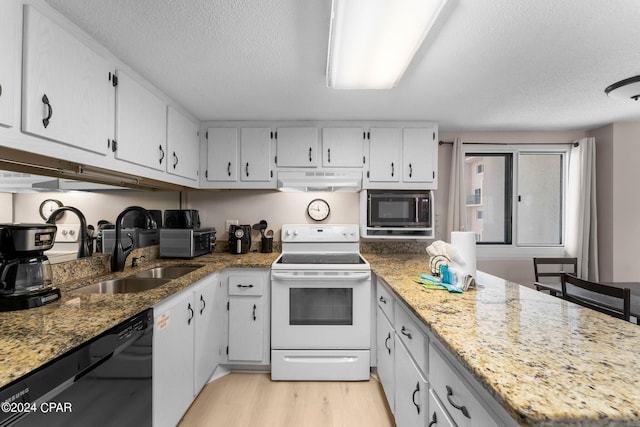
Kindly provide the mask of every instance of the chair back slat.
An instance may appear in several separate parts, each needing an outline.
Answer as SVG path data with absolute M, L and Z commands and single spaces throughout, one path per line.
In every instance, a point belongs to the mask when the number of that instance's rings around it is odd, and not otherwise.
M 629 288 L 620 288 L 578 278 L 570 274 L 565 273 L 561 276 L 562 280 L 562 295 L 564 299 L 609 315 L 629 321 L 630 319 L 630 306 L 631 296 Z M 567 285 L 571 285 L 583 289 L 592 293 L 591 295 L 582 293 L 570 292 Z M 598 298 L 597 294 L 621 300 L 615 301 L 616 305 L 610 303 L 611 298 L 605 301 Z

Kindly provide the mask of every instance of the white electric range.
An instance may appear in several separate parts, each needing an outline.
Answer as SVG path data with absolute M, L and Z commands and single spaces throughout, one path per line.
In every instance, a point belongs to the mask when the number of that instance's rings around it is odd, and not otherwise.
M 271 275 L 272 297 L 271 306 L 272 319 L 271 328 L 271 376 L 273 380 L 368 380 L 370 368 L 371 302 L 371 271 L 369 263 L 359 254 L 359 229 L 357 224 L 337 225 L 284 224 L 282 228 L 282 255 L 272 264 Z

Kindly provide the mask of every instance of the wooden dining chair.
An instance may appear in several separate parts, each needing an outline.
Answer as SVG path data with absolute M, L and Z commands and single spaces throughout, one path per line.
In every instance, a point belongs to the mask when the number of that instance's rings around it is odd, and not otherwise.
M 591 309 L 619 318 L 630 321 L 630 310 L 631 294 L 629 288 L 620 288 L 578 278 L 573 275 L 564 273 L 561 277 L 562 295 L 564 299 Z
M 548 291 L 550 295 L 557 296 L 562 296 L 561 277 L 563 273 L 568 273 L 573 275 L 577 275 L 577 258 L 560 257 L 556 258 L 539 258 L 533 258 L 535 280 L 534 285 L 538 291 Z

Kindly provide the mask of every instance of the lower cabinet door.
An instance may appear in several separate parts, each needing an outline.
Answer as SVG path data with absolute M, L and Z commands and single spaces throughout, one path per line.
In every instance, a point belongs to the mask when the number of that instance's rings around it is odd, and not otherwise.
M 445 410 L 441 405 L 438 399 L 432 390 L 430 390 L 429 395 L 429 408 L 428 427 L 456 427 L 456 424 L 452 421 L 450 417 Z
M 395 397 L 394 393 L 395 385 L 394 349 L 395 345 L 394 330 L 380 306 L 377 307 L 377 340 L 376 344 L 377 364 L 377 373 L 384 390 L 391 411 L 395 413 Z
M 193 293 L 188 293 L 174 297 L 154 307 L 153 358 L 153 374 L 152 381 L 153 410 L 152 419 L 154 427 L 165 426 L 175 426 L 193 401 L 194 355 L 194 331 L 195 317 Z
M 265 321 L 264 316 L 263 304 L 261 296 L 240 296 L 229 298 L 229 318 L 228 357 L 229 361 L 245 361 L 258 362 L 263 359 L 263 330 Z
M 220 319 L 215 319 L 215 314 L 220 313 L 216 309 L 217 302 L 215 298 L 219 280 L 217 275 L 212 278 L 207 278 L 196 286 L 194 290 L 195 300 L 195 305 L 194 309 L 196 313 L 194 360 L 195 377 L 194 378 L 194 397 L 200 392 L 211 376 L 216 367 L 219 362 L 219 337 Z
M 429 413 L 428 401 L 429 391 L 428 384 L 410 356 L 408 352 L 397 336 L 395 336 L 395 379 L 396 383 L 395 404 L 395 418 L 397 427 L 422 426 L 428 425 Z

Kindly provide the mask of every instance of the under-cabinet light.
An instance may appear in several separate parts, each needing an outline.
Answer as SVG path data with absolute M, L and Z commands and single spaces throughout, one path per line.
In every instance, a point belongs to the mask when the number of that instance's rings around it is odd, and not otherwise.
M 397 84 L 428 33 L 446 0 L 332 0 L 332 6 L 327 67 L 327 86 L 336 89 L 389 89 Z

